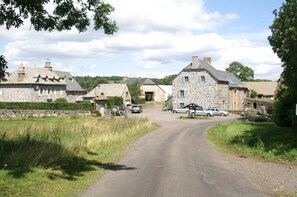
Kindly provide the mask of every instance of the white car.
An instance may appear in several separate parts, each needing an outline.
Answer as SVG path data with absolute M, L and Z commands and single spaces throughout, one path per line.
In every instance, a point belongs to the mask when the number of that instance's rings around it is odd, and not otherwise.
M 230 115 L 229 114 L 229 112 L 218 109 L 220 108 L 214 107 L 212 107 L 208 109 L 209 111 L 213 112 L 213 115 L 226 116 Z
M 202 108 L 198 108 L 195 110 L 191 110 L 191 115 L 194 116 L 194 115 L 197 116 L 208 116 L 209 117 L 214 115 L 212 111 L 206 110 Z
M 186 107 L 182 108 L 176 108 L 172 109 L 172 112 L 175 113 L 188 113 L 189 112 L 189 108 L 184 108 Z

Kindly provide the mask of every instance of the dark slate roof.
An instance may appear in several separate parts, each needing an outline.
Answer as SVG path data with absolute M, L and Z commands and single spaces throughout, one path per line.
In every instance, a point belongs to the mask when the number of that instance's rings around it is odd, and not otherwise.
M 228 72 L 215 69 L 215 68 L 206 62 L 201 60 L 197 60 L 200 61 L 197 63 L 199 63 L 198 67 L 192 67 L 192 63 L 190 64 L 181 71 L 196 71 L 205 70 L 217 80 L 219 81 L 228 82 L 229 86 L 232 87 L 247 87 L 232 73 Z
M 78 83 L 71 74 L 72 73 L 61 71 L 54 71 L 54 73 L 55 73 L 59 76 L 63 78 L 65 78 L 66 86 L 66 91 L 85 91 Z
M 148 78 L 128 78 L 130 79 L 126 79 L 124 82 L 124 83 L 129 84 L 129 83 L 138 82 L 142 84 L 143 85 L 158 85 L 150 79 Z

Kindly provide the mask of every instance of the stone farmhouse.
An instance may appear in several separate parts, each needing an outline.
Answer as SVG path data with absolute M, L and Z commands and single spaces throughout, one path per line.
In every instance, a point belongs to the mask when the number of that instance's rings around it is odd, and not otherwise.
M 141 85 L 140 90 L 141 88 L 142 94 L 141 98 L 143 98 L 147 101 L 151 101 L 162 102 L 165 100 L 165 91 L 158 85 L 150 79 L 148 78 L 127 78 L 127 77 L 123 79 L 123 83 L 126 84 L 132 83 L 135 82 L 139 82 Z
M 53 71 L 53 69 L 50 60 L 46 60 L 44 68 L 30 67 L 25 67 L 22 63 L 17 70 L 5 76 L 6 81 L 0 81 L 0 101 L 5 102 L 52 102 L 59 98 L 64 98 L 71 102 L 75 102 L 76 98 L 82 95 L 86 94 L 86 92 L 76 81 L 72 75 L 68 72 L 57 71 Z
M 190 103 L 195 103 L 205 108 L 212 107 L 218 107 L 225 110 L 230 110 L 235 111 L 244 109 L 244 100 L 248 95 L 248 90 L 246 86 L 236 77 L 231 73 L 215 69 L 211 64 L 211 58 L 204 58 L 204 60 L 199 60 L 197 55 L 192 57 L 192 62 L 182 70 L 174 80 L 173 79 L 172 96 L 173 108 L 179 108 L 187 105 Z
M 93 102 L 96 96 L 96 100 L 100 100 L 103 96 L 107 99 L 109 98 L 107 97 L 116 97 L 114 96 L 120 97 L 123 99 L 123 103 L 124 105 L 131 104 L 131 96 L 128 88 L 126 84 L 112 83 L 114 84 L 99 84 L 92 90 L 87 94 L 81 97 L 78 101 L 89 101 Z

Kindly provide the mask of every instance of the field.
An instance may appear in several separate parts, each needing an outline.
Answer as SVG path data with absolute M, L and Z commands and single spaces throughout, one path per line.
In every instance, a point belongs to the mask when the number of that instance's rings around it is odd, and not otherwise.
M 66 118 L 32 118 L 21 120 L 0 120 L 0 196 L 69 196 L 73 195 L 85 188 L 93 181 L 101 176 L 104 170 L 120 170 L 126 167 L 117 163 L 123 154 L 125 149 L 137 138 L 154 129 L 155 127 L 151 122 L 146 119 L 134 118 L 97 118 L 93 117 L 83 118 L 74 117 Z
M 218 148 L 225 151 L 243 155 L 248 156 L 253 156 L 261 158 L 266 160 L 278 162 L 284 162 L 297 163 L 297 130 L 293 128 L 283 128 L 278 126 L 271 122 L 263 122 L 241 121 L 237 121 L 235 122 L 231 122 L 218 125 L 212 128 L 208 131 L 207 136 L 208 140 Z

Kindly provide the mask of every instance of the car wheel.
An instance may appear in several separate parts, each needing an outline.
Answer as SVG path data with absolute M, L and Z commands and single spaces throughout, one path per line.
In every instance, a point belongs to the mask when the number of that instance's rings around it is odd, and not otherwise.
M 171 112 L 176 113 L 178 113 L 174 110 Z
M 207 117 L 210 117 L 212 115 L 208 113 L 207 112 Z
M 221 116 L 225 116 L 225 114 L 223 113 L 221 113 Z

